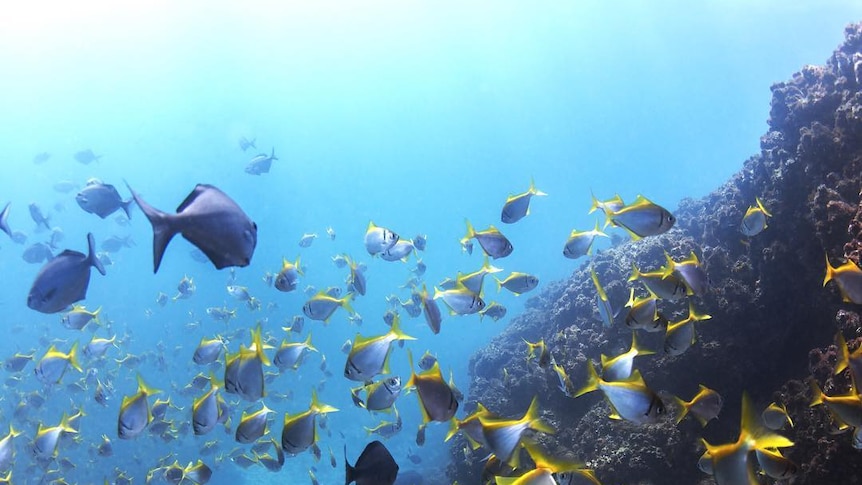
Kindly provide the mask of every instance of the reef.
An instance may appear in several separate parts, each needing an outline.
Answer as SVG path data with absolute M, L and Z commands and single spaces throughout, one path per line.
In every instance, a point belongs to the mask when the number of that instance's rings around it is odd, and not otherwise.
M 862 483 L 862 451 L 852 449 L 850 433 L 838 432 L 824 406 L 812 408 L 808 379 L 816 379 L 827 394 L 843 393 L 850 387 L 847 375 L 832 376 L 836 359 L 835 336 L 840 330 L 855 349 L 862 335 L 861 306 L 843 302 L 833 283 L 823 287 L 825 253 L 833 263 L 862 259 L 862 23 L 846 27 L 845 40 L 823 66 L 806 66 L 787 81 L 773 85 L 768 131 L 761 139 L 761 152 L 745 161 L 741 170 L 708 196 L 698 200 L 684 199 L 673 213 L 678 221 L 672 230 L 662 235 L 616 245 L 593 256 L 565 281 L 551 284 L 528 302 L 526 311 L 513 319 L 503 333 L 471 357 L 468 411 L 479 401 L 495 413 L 519 418 L 535 394 L 541 399 L 542 417 L 558 429 L 556 435 L 537 437 L 554 456 L 584 461 L 604 483 L 657 484 L 714 484 L 712 478 L 698 470 L 697 461 L 702 452 L 701 437 L 712 443 L 732 442 L 738 437 L 741 395 L 746 390 L 759 410 L 774 400 L 786 404 L 795 426 L 782 432 L 797 444 L 784 454 L 800 466 L 797 476 L 783 484 Z M 615 310 L 628 301 L 632 262 L 646 272 L 663 266 L 665 250 L 678 261 L 694 250 L 710 278 L 710 291 L 692 301 L 697 309 L 710 314 L 713 319 L 696 324 L 697 342 L 683 354 L 672 358 L 662 352 L 662 334 L 638 334 L 644 344 L 658 353 L 634 360 L 650 388 L 690 399 L 702 384 L 718 391 L 725 399 L 721 416 L 704 427 L 689 417 L 678 425 L 669 417 L 654 425 L 640 426 L 608 419 L 608 407 L 598 392 L 573 399 L 562 394 L 554 371 L 526 361 L 524 340 L 544 340 L 578 389 L 585 382 L 587 360 L 599 362 L 600 354 L 615 355 L 628 349 L 632 334 L 622 323 L 622 314 L 612 328 L 604 329 L 597 317 L 589 265 L 593 265 Z M 482 472 L 481 455 L 465 461 L 464 438 L 457 437 L 450 449 L 453 460 L 446 473 L 452 482 L 478 483 Z M 758 196 L 771 213 L 767 230 L 749 239 L 738 228 L 745 212 Z M 660 310 L 673 320 L 687 313 L 686 301 L 660 304 Z

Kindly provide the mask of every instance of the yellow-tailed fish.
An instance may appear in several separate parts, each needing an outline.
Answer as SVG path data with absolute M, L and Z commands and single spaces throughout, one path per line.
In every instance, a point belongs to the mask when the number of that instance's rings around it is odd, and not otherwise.
M 523 339 L 527 347 L 527 355 L 526 359 L 528 362 L 535 359 L 540 368 L 547 368 L 550 364 L 552 360 L 552 356 L 543 339 L 541 339 L 537 342 L 533 343 Z
M 389 374 L 388 362 L 392 341 L 416 340 L 415 338 L 403 333 L 400 327 L 400 318 L 396 315 L 389 332 L 383 335 L 372 337 L 363 337 L 358 333 L 355 338 L 344 369 L 344 376 L 353 381 L 370 382 L 376 374 Z
M 573 259 L 577 259 L 583 256 L 590 254 L 592 246 L 596 237 L 607 237 L 609 236 L 599 229 L 597 220 L 594 229 L 587 231 L 582 231 L 572 230 L 565 244 L 563 251 L 564 258 Z
M 776 431 L 781 430 L 784 426 L 788 424 L 793 428 L 793 423 L 783 403 L 781 404 L 772 401 L 764 410 L 761 414 L 761 418 L 764 425 L 768 429 Z
M 838 287 L 844 302 L 851 302 L 857 304 L 862 304 L 862 271 L 851 259 L 838 267 L 831 266 L 827 253 L 826 258 L 826 273 L 824 278 L 823 287 L 830 281 L 835 281 Z
M 35 349 L 28 354 L 24 354 L 17 352 L 11 357 L 10 357 L 4 361 L 4 367 L 7 371 L 12 372 L 20 372 L 29 362 L 33 361 L 35 354 Z
M 862 380 L 862 346 L 858 347 L 854 352 L 850 353 L 849 348 L 840 330 L 836 337 L 836 346 L 839 352 L 838 360 L 836 364 L 834 372 L 836 375 L 840 373 L 845 369 L 849 368 L 852 377 L 858 385 Z
M 94 334 L 89 343 L 84 348 L 83 353 L 91 358 L 97 358 L 102 357 L 110 346 L 115 346 L 116 336 L 112 336 L 110 339 L 98 338 Z
M 0 440 L 0 470 L 5 470 L 10 468 L 13 464 L 15 454 L 15 450 L 13 446 L 13 439 L 21 434 L 10 423 L 8 434 L 1 439 Z
M 351 314 L 355 313 L 350 304 L 353 297 L 353 293 L 348 293 L 342 298 L 336 298 L 329 295 L 323 291 L 319 291 L 306 302 L 303 306 L 303 313 L 310 319 L 328 323 L 329 319 L 336 310 L 341 306 Z
M 633 331 L 631 346 L 629 350 L 612 358 L 610 358 L 601 353 L 602 378 L 608 381 L 620 381 L 629 378 L 632 372 L 633 359 L 638 356 L 653 355 L 655 352 L 638 345 L 637 338 L 637 334 Z
M 702 267 L 693 250 L 688 258 L 678 262 L 674 261 L 666 251 L 665 256 L 667 263 L 665 267 L 665 273 L 663 277 L 678 276 L 686 285 L 688 295 L 702 296 L 709 288 L 710 281 L 705 271 Z
M 496 279 L 498 292 L 503 288 L 505 288 L 517 296 L 535 289 L 539 283 L 538 277 L 530 274 L 519 272 L 512 272 L 508 277 L 503 280 Z
M 565 396 L 571 398 L 575 396 L 576 389 L 574 387 L 571 381 L 564 368 L 560 365 L 552 358 L 551 363 L 553 369 L 557 375 L 559 380 L 558 388 L 563 392 Z
M 821 404 L 825 404 L 835 419 L 840 422 L 842 426 L 858 427 L 862 426 L 862 398 L 858 393 L 855 382 L 851 381 L 851 389 L 847 394 L 836 396 L 828 396 L 823 393 L 815 379 L 811 377 L 810 384 L 813 397 L 810 406 L 813 407 Z
M 585 480 L 595 485 L 601 485 L 592 470 L 587 468 L 584 464 L 576 462 L 569 462 L 550 458 L 540 451 L 537 445 L 530 442 L 525 442 L 524 447 L 535 464 L 535 468 L 517 477 L 507 477 L 495 476 L 495 483 L 499 485 L 569 485 L 573 483 L 586 483 L 580 480 Z
M 626 206 L 623 200 L 617 193 L 613 198 L 603 201 L 599 201 L 594 194 L 591 194 L 591 206 L 587 214 L 591 214 L 597 210 L 601 210 L 605 216 L 605 222 L 603 227 L 607 227 L 609 225 L 614 225 L 610 218 L 612 213 L 621 209 Z
M 489 274 L 494 274 L 503 271 L 502 269 L 494 267 L 489 262 L 488 255 L 485 255 L 483 265 L 480 269 L 474 272 L 466 274 L 462 274 L 459 272 L 456 279 L 456 286 L 458 282 L 475 294 L 482 294 L 484 277 Z
M 287 340 L 283 340 L 273 359 L 273 363 L 281 370 L 291 368 L 295 370 L 299 368 L 305 356 L 309 352 L 319 352 L 313 345 L 311 341 L 313 333 L 309 332 L 304 342 L 287 342 Z
M 192 427 L 195 435 L 202 435 L 208 433 L 214 429 L 218 423 L 219 419 L 219 411 L 218 392 L 220 387 L 214 375 L 210 376 L 210 389 L 202 396 L 195 399 L 192 406 Z
M 501 222 L 508 224 L 515 223 L 530 213 L 529 205 L 530 201 L 533 196 L 546 196 L 547 194 L 535 188 L 534 180 L 531 179 L 530 185 L 527 191 L 516 195 L 509 195 L 502 209 L 501 216 Z
M 792 478 L 797 474 L 799 469 L 796 464 L 783 456 L 778 449 L 755 449 L 755 455 L 762 471 L 768 476 L 777 480 L 786 480 Z
M 507 308 L 503 305 L 496 302 L 492 302 L 488 304 L 483 310 L 479 312 L 480 320 L 487 316 L 496 322 L 502 318 L 504 318 L 507 312 Z
M 694 325 L 695 322 L 707 320 L 713 318 L 707 314 L 700 314 L 695 310 L 692 301 L 689 304 L 689 313 L 687 317 L 679 321 L 668 323 L 664 341 L 664 350 L 666 354 L 673 356 L 682 355 L 696 340 L 696 335 Z
M 55 346 L 51 345 L 46 353 L 39 361 L 35 369 L 35 374 L 40 381 L 45 384 L 54 384 L 59 382 L 69 365 L 79 372 L 83 372 L 78 359 L 78 343 L 75 342 L 68 354 L 63 353 L 57 350 Z
M 440 370 L 439 362 L 435 363 L 429 370 L 416 374 L 413 365 L 412 353 L 408 349 L 408 356 L 411 372 L 411 376 L 404 388 L 416 388 L 424 425 L 431 421 L 446 422 L 452 419 L 457 411 L 459 404 L 451 388 L 444 379 Z
M 702 426 L 706 426 L 709 421 L 718 417 L 723 405 L 723 400 L 719 393 L 700 384 L 699 391 L 691 400 L 687 402 L 678 397 L 674 396 L 675 401 L 679 405 L 681 410 L 676 420 L 678 425 L 690 412 L 699 421 Z
M 153 419 L 147 398 L 152 395 L 159 393 L 160 391 L 156 389 L 148 387 L 139 374 L 137 377 L 138 389 L 136 393 L 130 396 L 124 396 L 118 418 L 118 437 L 122 439 L 131 439 L 140 434 Z
M 265 395 L 264 386 L 263 366 L 271 364 L 264 351 L 261 334 L 262 330 L 259 323 L 252 333 L 252 345 L 248 349 L 242 344 L 237 354 L 229 354 L 226 359 L 224 386 L 225 391 L 232 394 L 236 394 L 248 401 L 256 401 Z
M 755 236 L 767 228 L 767 217 L 773 217 L 765 208 L 762 202 L 759 198 L 756 198 L 756 205 L 750 206 L 744 215 L 741 222 L 740 229 L 743 235 L 750 237 Z
M 372 256 L 387 250 L 395 244 L 401 237 L 392 231 L 382 227 L 376 226 L 371 220 L 367 228 L 364 241 L 366 249 Z
M 625 325 L 632 330 L 637 330 L 642 329 L 648 332 L 658 332 L 665 328 L 667 323 L 660 315 L 657 310 L 657 299 L 656 295 L 650 292 L 650 296 L 643 298 L 635 298 L 634 293 L 634 287 L 630 291 L 630 297 L 625 306 L 629 309 L 625 317 Z
M 464 420 L 453 419 L 449 430 L 445 439 L 447 442 L 456 434 L 460 431 L 464 433 L 473 450 L 488 446 L 483 431 L 481 419 L 502 419 L 502 417 L 490 411 L 481 403 L 477 403 L 477 410 L 463 419 Z
M 78 432 L 68 424 L 68 416 L 64 413 L 58 426 L 46 427 L 40 423 L 35 437 L 32 444 L 32 450 L 35 455 L 40 458 L 52 458 L 57 456 L 57 447 L 60 437 L 65 433 L 74 434 Z
M 384 421 L 373 428 L 364 427 L 368 435 L 376 434 L 384 438 L 390 438 L 401 431 L 403 425 L 402 420 L 395 406 L 393 406 L 395 414 L 395 421 L 392 422 L 388 421 Z
M 423 283 L 423 289 L 420 294 L 421 298 L 421 304 L 423 313 L 426 323 L 434 334 L 438 334 L 440 331 L 442 320 L 442 315 L 440 310 L 433 298 L 428 293 L 426 286 Z
M 360 400 L 361 406 L 370 411 L 387 411 L 391 410 L 396 400 L 400 395 L 402 387 L 400 377 L 394 376 L 352 390 L 352 392 L 357 394 L 363 390 L 365 391 L 366 397 L 364 401 Z
M 401 238 L 389 248 L 381 252 L 380 255 L 381 259 L 391 262 L 398 261 L 407 262 L 409 255 L 414 252 L 413 242 L 408 239 Z
M 360 269 L 358 264 L 346 255 L 345 258 L 350 270 L 350 274 L 347 283 L 350 291 L 354 291 L 360 295 L 365 296 L 367 289 L 367 283 L 364 274 Z
M 475 238 L 482 248 L 485 253 L 493 259 L 497 259 L 505 257 L 512 253 L 513 247 L 510 241 L 496 228 L 492 225 L 487 229 L 477 232 L 469 221 L 465 219 L 467 230 L 466 234 L 461 240 L 462 246 L 466 247 L 470 242 L 470 240 Z
M 642 196 L 638 195 L 634 203 L 630 204 L 606 214 L 612 223 L 626 230 L 635 241 L 645 237 L 658 235 L 666 232 L 672 228 L 676 221 L 675 217 L 667 210 Z
M 199 459 L 193 464 L 190 462 L 183 470 L 183 480 L 187 479 L 198 485 L 206 484 L 212 478 L 212 470 Z
M 623 419 L 638 424 L 651 424 L 656 422 L 665 414 L 665 407 L 662 401 L 656 393 L 647 387 L 639 371 L 635 370 L 628 379 L 621 381 L 608 382 L 600 378 L 590 360 L 588 367 L 588 380 L 586 385 L 575 394 L 575 398 L 598 389 L 602 391 L 611 406 L 612 411 L 611 419 Z
M 78 305 L 74 305 L 72 309 L 65 314 L 62 318 L 62 323 L 67 329 L 79 330 L 83 329 L 86 325 L 92 321 L 99 323 L 98 317 L 101 310 L 101 306 L 92 312 L 88 311 L 84 306 Z
M 317 442 L 317 435 L 316 416 L 319 415 L 338 411 L 338 409 L 319 402 L 317 396 L 316 391 L 312 391 L 312 399 L 309 409 L 301 413 L 293 415 L 285 413 L 281 442 L 282 449 L 287 453 L 295 455 L 307 449 Z
M 794 445 L 791 441 L 762 427 L 747 394 L 743 394 L 741 427 L 737 442 L 720 445 L 712 445 L 702 439 L 707 451 L 710 464 L 705 464 L 702 468 L 711 469 L 717 485 L 755 485 L 760 483 L 755 474 L 753 464 L 750 460 L 750 451 L 788 447 Z
M 591 265 L 591 277 L 597 291 L 596 300 L 596 304 L 598 313 L 603 326 L 607 328 L 612 326 L 615 315 L 606 293 L 598 279 L 595 269 Z
M 488 449 L 500 460 L 516 467 L 517 463 L 515 456 L 523 435 L 528 429 L 549 434 L 553 434 L 555 430 L 549 425 L 541 420 L 539 416 L 538 398 L 534 396 L 528 409 L 522 418 L 514 420 L 479 418 Z
M 274 281 L 274 285 L 276 289 L 282 292 L 289 292 L 295 290 L 298 284 L 299 276 L 303 276 L 304 274 L 300 264 L 300 257 L 298 256 L 295 262 L 292 263 L 283 257 L 282 268 L 276 276 Z
M 465 315 L 478 313 L 485 308 L 485 303 L 481 295 L 472 292 L 462 284 L 459 283 L 452 289 L 441 291 L 435 287 L 433 300 L 442 299 L 446 305 L 450 310 L 450 315 Z
M 209 339 L 202 337 L 200 342 L 193 355 L 193 360 L 196 364 L 203 365 L 210 364 L 217 361 L 225 345 L 224 340 L 221 336 L 216 336 L 215 338 Z
M 652 294 L 663 300 L 675 301 L 685 297 L 688 293 L 688 289 L 683 280 L 676 275 L 668 272 L 664 266 L 658 271 L 644 273 L 640 271 L 636 264 L 632 263 L 633 270 L 631 275 L 628 279 L 629 282 L 638 280 L 642 282 L 647 290 Z
M 266 434 L 267 428 L 268 416 L 274 412 L 262 403 L 261 409 L 252 413 L 243 412 L 240 422 L 235 433 L 235 438 L 237 442 L 246 444 L 254 442 Z

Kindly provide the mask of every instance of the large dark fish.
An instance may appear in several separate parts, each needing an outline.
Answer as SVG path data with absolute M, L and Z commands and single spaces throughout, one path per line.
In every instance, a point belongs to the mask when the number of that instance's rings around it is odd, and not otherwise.
M 104 219 L 118 210 L 122 209 L 128 218 L 132 218 L 129 211 L 132 200 L 123 201 L 117 190 L 113 185 L 107 184 L 95 180 L 88 183 L 76 196 L 76 201 L 81 208 L 86 212 L 95 214 Z
M 97 156 L 91 149 L 86 149 L 76 152 L 74 155 L 75 160 L 83 164 L 89 164 L 102 158 L 102 154 Z
M 345 485 L 355 482 L 358 485 L 392 485 L 394 484 L 398 474 L 399 467 L 390 453 L 382 443 L 378 441 L 373 441 L 367 445 L 354 466 L 350 465 L 346 458 L 346 444 L 345 447 L 345 456 L 346 478 Z
M 201 250 L 218 269 L 233 266 L 245 267 L 250 263 L 257 241 L 257 226 L 230 197 L 212 185 L 198 184 L 177 209 L 177 214 L 169 214 L 154 208 L 148 204 L 127 184 L 133 197 L 152 225 L 154 234 L 153 245 L 154 273 L 158 271 L 163 256 L 167 246 L 174 235 L 178 233 Z
M 90 266 L 95 267 L 102 275 L 106 274 L 104 267 L 95 255 L 95 241 L 92 234 L 88 232 L 88 255 L 79 252 L 67 249 L 43 266 L 35 278 L 28 295 L 27 304 L 30 308 L 43 313 L 54 313 L 62 311 L 74 303 L 85 298 L 90 278 Z

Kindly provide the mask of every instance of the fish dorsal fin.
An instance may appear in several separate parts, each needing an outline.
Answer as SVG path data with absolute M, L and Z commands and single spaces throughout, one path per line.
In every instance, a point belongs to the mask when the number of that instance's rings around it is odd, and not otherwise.
M 216 188 L 207 184 L 197 184 L 190 194 L 183 200 L 176 210 L 177 213 L 181 213 L 190 207 L 195 201 L 198 197 L 210 189 Z

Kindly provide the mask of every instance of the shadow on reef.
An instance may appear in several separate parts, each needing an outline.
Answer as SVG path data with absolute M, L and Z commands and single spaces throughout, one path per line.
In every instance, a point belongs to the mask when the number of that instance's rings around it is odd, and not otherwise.
M 711 290 L 693 303 L 714 318 L 697 324 L 697 343 L 680 356 L 672 357 L 662 354 L 662 334 L 638 334 L 643 343 L 658 354 L 634 361 L 650 387 L 690 399 L 702 384 L 718 391 L 725 400 L 720 417 L 703 428 L 690 418 L 675 426 L 673 418 L 642 426 L 608 419 L 609 409 L 598 393 L 571 400 L 559 390 L 555 372 L 527 362 L 525 341 L 543 339 L 578 389 L 585 383 L 587 359 L 598 362 L 600 354 L 615 355 L 629 348 L 631 334 L 618 317 L 613 327 L 605 330 L 594 315 L 595 292 L 586 261 L 568 280 L 549 285 L 502 334 L 470 358 L 470 413 L 479 402 L 500 415 L 519 417 L 538 394 L 543 417 L 557 429 L 556 435 L 540 437 L 541 444 L 554 456 L 585 461 L 605 484 L 714 484 L 712 478 L 698 470 L 697 462 L 704 449 L 700 438 L 715 443 L 735 441 L 739 426 L 741 393 L 747 390 L 759 410 L 773 400 L 786 405 L 796 426 L 782 432 L 797 444 L 784 453 L 801 467 L 797 475 L 783 484 L 862 483 L 862 452 L 852 448 L 850 433 L 837 434 L 825 407 L 809 408 L 812 393 L 806 380 L 815 375 L 827 394 L 841 394 L 850 387 L 846 374 L 830 379 L 837 355 L 832 340 L 840 329 L 853 349 L 862 341 L 861 306 L 842 302 L 833 284 L 823 288 L 824 252 L 835 262 L 848 258 L 859 264 L 862 253 L 862 24 L 847 26 L 845 42 L 823 66 L 806 66 L 789 81 L 773 85 L 768 133 L 761 138 L 761 153 L 746 161 L 742 170 L 711 194 L 699 200 L 684 199 L 674 213 L 679 223 L 666 234 L 612 247 L 591 259 L 615 310 L 626 304 L 631 284 L 627 282 L 633 261 L 644 271 L 658 269 L 664 262 L 665 249 L 677 260 L 695 251 L 711 279 Z M 484 453 L 466 454 L 464 438 L 457 436 L 450 449 L 453 460 L 446 473 L 452 482 L 479 483 Z M 745 212 L 758 196 L 773 214 L 765 231 L 745 243 L 738 227 Z M 673 320 L 686 312 L 685 300 L 660 308 Z M 503 383 L 502 368 L 507 370 L 509 382 Z

